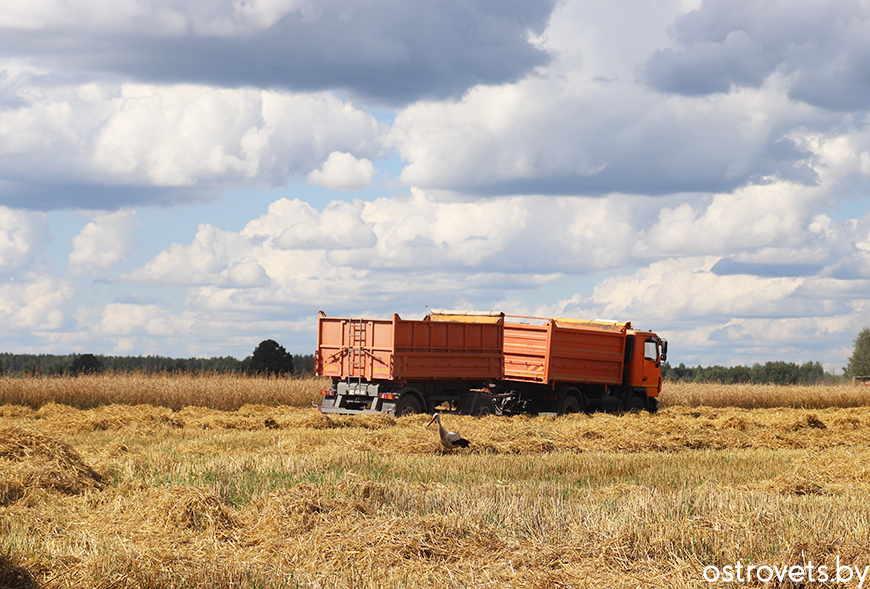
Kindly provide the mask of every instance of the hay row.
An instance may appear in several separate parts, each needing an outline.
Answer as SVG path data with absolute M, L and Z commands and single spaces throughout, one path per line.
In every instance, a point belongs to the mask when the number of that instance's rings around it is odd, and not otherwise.
M 469 453 L 537 454 L 558 451 L 677 451 L 683 449 L 773 448 L 806 448 L 856 445 L 870 443 L 870 408 L 788 409 L 749 410 L 730 408 L 696 408 L 674 407 L 661 410 L 658 414 L 614 415 L 602 414 L 531 418 L 526 416 L 474 418 L 447 414 L 444 419 L 446 426 L 459 432 L 472 442 Z M 233 412 L 191 406 L 176 412 L 163 407 L 116 405 L 83 410 L 50 403 L 36 411 L 21 407 L 5 407 L 0 413 L 0 423 L 23 423 L 40 430 L 65 435 L 104 431 L 164 432 L 168 430 L 220 430 L 295 432 L 312 431 L 311 439 L 323 444 L 341 444 L 356 450 L 375 450 L 401 454 L 430 454 L 437 436 L 435 427 L 425 428 L 428 416 L 420 415 L 398 419 L 380 415 L 341 416 L 320 414 L 316 409 L 280 406 L 246 405 Z
M 31 491 L 43 489 L 56 491 L 70 495 L 82 493 L 90 489 L 102 489 L 105 485 L 103 477 L 87 464 L 71 446 L 36 431 L 18 427 L 0 429 L 0 505 L 5 505 L 22 499 Z

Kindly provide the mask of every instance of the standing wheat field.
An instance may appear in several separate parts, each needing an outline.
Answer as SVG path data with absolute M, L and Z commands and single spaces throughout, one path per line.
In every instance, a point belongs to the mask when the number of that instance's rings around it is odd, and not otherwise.
M 177 410 L 191 405 L 226 410 L 235 410 L 247 404 L 307 406 L 320 401 L 320 389 L 330 381 L 315 377 L 290 378 L 280 377 L 253 377 L 236 373 L 225 374 L 211 373 L 198 374 L 176 373 L 125 373 L 121 372 L 90 375 L 29 378 L 0 376 L 0 405 L 23 405 L 36 409 L 50 402 L 83 409 L 112 404 L 138 405 L 147 404 L 166 407 Z
M 470 449 L 444 454 L 427 416 L 342 416 L 321 414 L 310 404 L 318 398 L 321 380 L 107 375 L 75 379 L 0 379 L 0 587 L 86 588 L 339 587 L 858 587 L 858 580 L 838 584 L 818 579 L 819 567 L 847 566 L 862 573 L 870 563 L 870 470 L 870 411 L 863 389 L 848 387 L 724 387 L 713 385 L 667 385 L 658 414 L 486 417 L 444 416 L 445 425 L 472 441 Z M 723 583 L 722 573 L 737 564 L 758 567 L 813 567 L 817 578 L 810 584 L 784 580 Z

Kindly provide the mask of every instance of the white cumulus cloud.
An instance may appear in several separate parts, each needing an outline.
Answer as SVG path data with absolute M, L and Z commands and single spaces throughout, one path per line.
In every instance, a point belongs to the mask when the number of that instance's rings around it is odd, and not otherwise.
M 0 274 L 12 274 L 29 268 L 37 255 L 41 253 L 50 238 L 50 228 L 45 214 L 16 210 L 0 206 Z
M 133 335 L 170 336 L 182 335 L 189 330 L 191 321 L 187 319 L 173 316 L 166 310 L 154 305 L 143 305 L 114 303 L 104 306 L 99 323 L 91 328 L 91 332 L 106 336 L 129 336 Z
M 308 174 L 307 179 L 310 184 L 336 190 L 358 190 L 372 186 L 372 179 L 375 173 L 375 168 L 368 159 L 358 159 L 351 154 L 338 151 L 332 151 L 321 168 L 314 170 Z
M 109 269 L 124 261 L 139 246 L 135 236 L 135 230 L 139 224 L 136 212 L 130 209 L 96 215 L 73 240 L 73 248 L 68 257 L 70 271 L 74 273 L 98 273 Z
M 272 184 L 282 184 L 290 173 L 308 168 L 322 157 L 324 148 L 342 147 L 372 150 L 378 126 L 371 116 L 328 94 L 291 94 L 252 89 L 225 89 L 200 86 L 157 86 L 124 85 L 115 111 L 100 129 L 94 147 L 93 165 L 104 172 L 158 185 L 179 186 L 220 181 L 260 180 Z
M 73 286 L 67 282 L 48 275 L 28 273 L 20 279 L 0 284 L 0 318 L 7 327 L 14 330 L 39 331 L 60 329 L 66 316 L 66 308 L 74 292 Z
M 116 85 L 98 82 L 77 85 L 59 84 L 33 90 L 43 72 L 16 65 L 0 69 L 0 187 L 0 203 L 23 207 L 46 209 L 75 206 L 107 210 L 123 205 L 182 202 L 213 188 L 250 184 L 282 187 L 291 177 L 301 177 L 327 160 L 326 182 L 338 182 L 350 187 L 363 184 L 362 173 L 374 174 L 370 159 L 382 154 L 382 125 L 369 113 L 329 93 L 293 93 L 253 88 L 223 88 L 192 84 L 164 85 L 125 83 Z M 334 152 L 360 154 L 355 171 L 350 173 L 327 157 Z M 3 109 L 4 99 L 16 107 Z
M 122 276 L 123 280 L 140 283 L 196 286 L 201 285 L 215 285 L 238 288 L 248 288 L 267 285 L 270 279 L 253 255 L 258 247 L 256 243 L 248 242 L 237 233 L 222 231 L 210 225 L 200 224 L 192 245 L 186 246 L 174 243 L 168 250 L 164 250 L 144 266 Z

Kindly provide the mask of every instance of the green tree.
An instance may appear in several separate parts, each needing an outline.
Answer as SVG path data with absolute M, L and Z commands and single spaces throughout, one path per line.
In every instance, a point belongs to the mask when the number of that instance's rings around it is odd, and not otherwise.
M 850 377 L 859 376 L 866 376 L 870 375 L 870 327 L 864 327 L 859 333 L 854 342 L 854 348 L 853 355 L 849 358 L 848 365 L 844 371 L 846 375 Z
M 800 366 L 800 372 L 799 382 L 803 384 L 810 384 L 819 382 L 824 379 L 824 370 L 821 364 L 817 362 L 808 362 Z
M 93 354 L 82 354 L 76 356 L 73 360 L 70 369 L 71 372 L 76 375 L 83 374 L 94 374 L 102 371 L 102 361 Z
M 294 370 L 293 358 L 286 350 L 285 348 L 273 340 L 269 339 L 261 342 L 254 351 L 246 368 L 247 374 L 258 374 L 277 375 L 292 374 Z
M 304 373 L 313 374 L 315 369 L 314 360 L 314 354 L 301 355 L 295 354 L 293 357 L 294 373 Z
M 800 369 L 797 364 L 780 361 L 766 362 L 764 365 L 756 364 L 752 367 L 752 382 L 759 383 L 782 384 L 784 385 L 795 384 L 798 382 Z
M 69 363 L 62 360 L 54 360 L 50 362 L 45 370 L 46 374 L 58 376 L 62 375 L 68 371 L 69 367 Z
M 31 360 L 24 364 L 21 370 L 22 374 L 29 376 L 38 376 L 41 374 L 42 370 L 38 362 Z

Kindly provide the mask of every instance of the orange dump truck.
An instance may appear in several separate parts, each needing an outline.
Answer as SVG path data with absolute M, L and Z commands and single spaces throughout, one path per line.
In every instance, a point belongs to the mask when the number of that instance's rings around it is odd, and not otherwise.
M 330 318 L 321 312 L 318 319 L 318 342 L 315 357 L 315 372 L 332 379 L 332 386 L 324 391 L 320 411 L 339 413 L 386 413 L 398 415 L 431 411 L 444 404 L 454 411 L 467 414 L 564 413 L 599 410 L 656 410 L 661 384 L 661 362 L 666 359 L 667 342 L 653 333 L 634 330 L 629 323 L 587 321 L 510 316 L 499 313 L 432 313 L 422 320 L 404 320 L 394 314 L 391 319 Z

